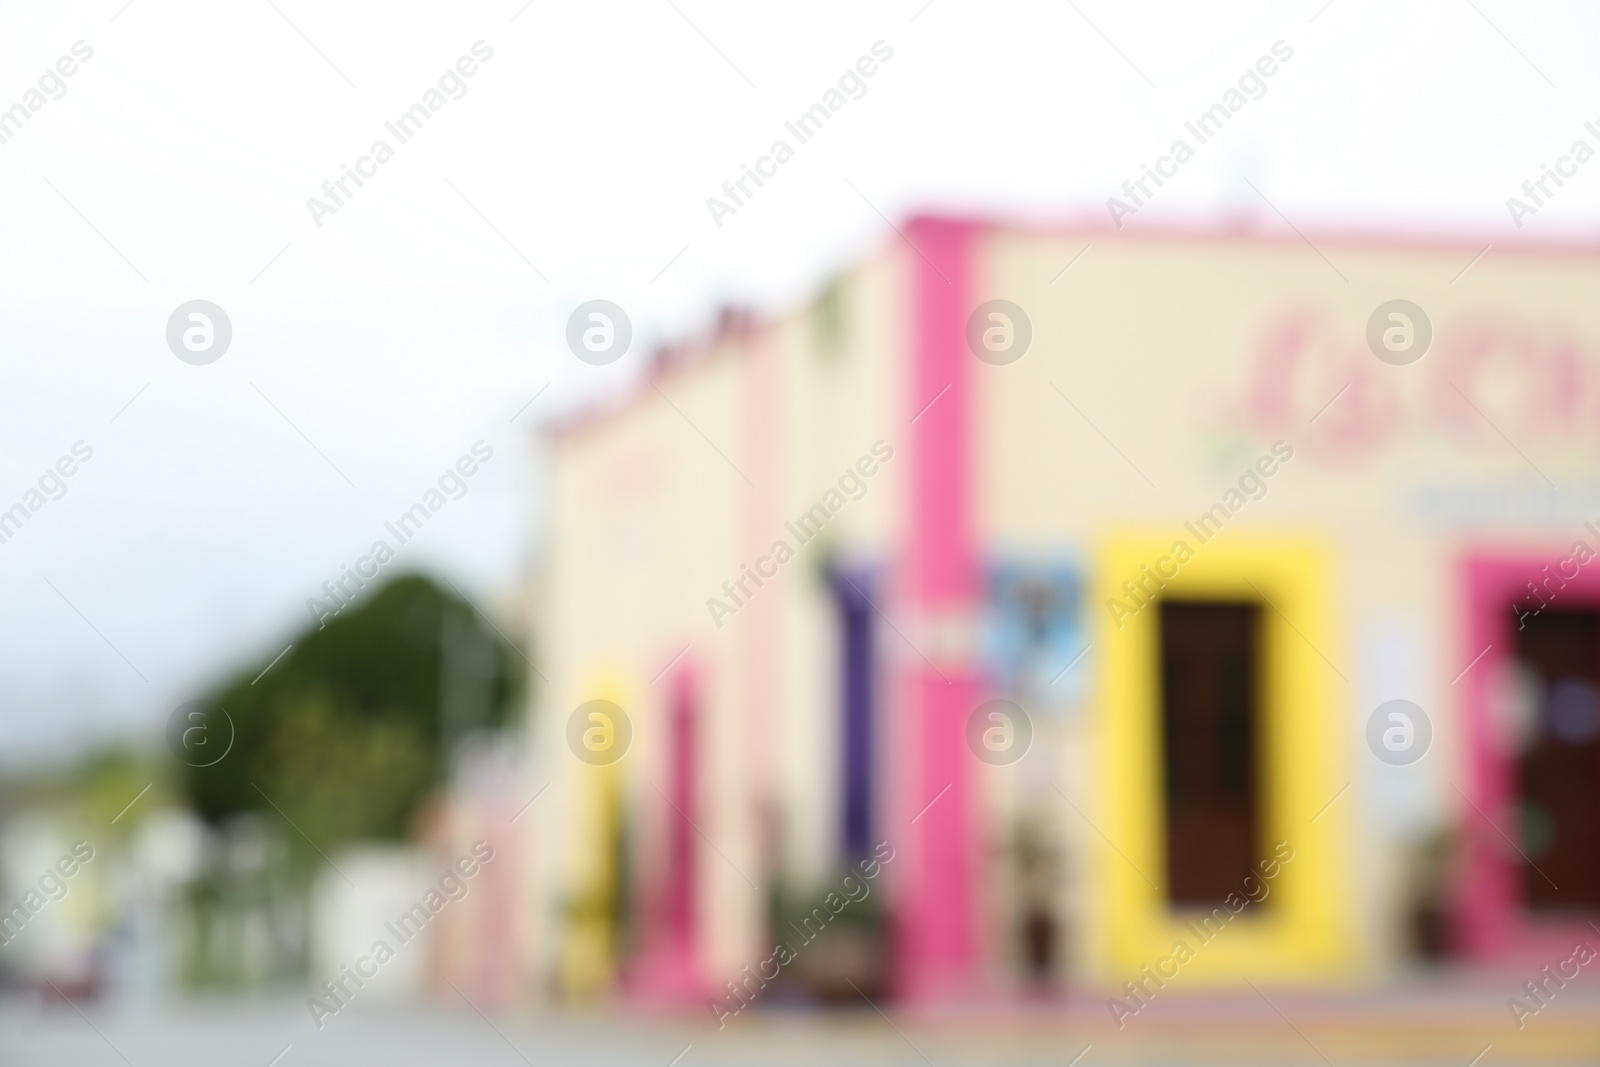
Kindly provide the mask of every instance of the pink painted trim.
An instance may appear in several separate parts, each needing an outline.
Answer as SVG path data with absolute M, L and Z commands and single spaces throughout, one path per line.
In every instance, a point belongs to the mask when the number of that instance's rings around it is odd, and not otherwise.
M 693 827 L 696 821 L 701 687 L 697 669 L 685 658 L 662 683 L 670 695 L 662 719 L 667 725 L 665 761 L 668 799 L 658 822 L 666 847 L 659 853 L 661 866 L 636 882 L 632 905 L 639 947 L 627 968 L 622 986 L 628 999 L 635 1004 L 672 1005 L 695 1003 L 707 997 L 707 985 L 701 973 L 696 915 L 698 903 L 697 854 Z
M 1508 806 L 1515 802 L 1515 761 L 1496 740 L 1492 703 L 1497 682 L 1512 664 L 1515 632 L 1512 604 L 1528 599 L 1526 583 L 1542 576 L 1542 568 L 1570 555 L 1571 543 L 1540 553 L 1476 550 L 1465 555 L 1461 567 L 1464 609 L 1463 639 L 1458 651 L 1463 665 L 1490 647 L 1457 683 L 1462 689 L 1470 804 L 1461 804 L 1458 823 L 1462 845 L 1462 868 L 1455 908 L 1455 931 L 1459 949 L 1465 956 L 1487 962 L 1536 966 L 1567 955 L 1576 941 L 1593 938 L 1593 932 L 1583 920 L 1535 919 L 1522 911 L 1518 881 L 1521 861 L 1484 815 L 1515 840 L 1520 830 Z M 1600 609 L 1600 566 L 1585 567 L 1560 590 L 1560 606 Z
M 575 439 L 634 409 L 641 403 L 659 399 L 651 386 L 660 386 L 718 357 L 741 359 L 753 349 L 748 340 L 759 333 L 770 331 L 775 320 L 758 318 L 747 310 L 723 307 L 709 332 L 673 345 L 662 345 L 646 357 L 647 373 L 626 390 L 605 394 L 584 406 L 550 418 L 541 423 L 538 432 L 547 438 L 556 441 Z
M 901 436 L 910 473 L 909 525 L 898 593 L 917 631 L 946 621 L 971 622 L 978 586 L 972 522 L 971 374 L 977 361 L 965 345 L 975 229 L 966 224 L 919 218 L 906 228 L 906 239 L 917 251 L 904 255 L 911 274 L 913 323 L 904 419 L 923 413 Z M 941 661 L 937 669 L 917 654 L 906 657 L 899 673 L 899 693 L 909 765 L 899 778 L 905 790 L 899 818 L 883 834 L 906 857 L 895 873 L 898 901 L 893 930 L 893 980 L 897 994 L 916 1001 L 969 994 L 977 979 L 977 905 L 978 847 L 972 780 L 972 755 L 966 750 L 964 724 L 978 694 L 975 664 L 929 651 Z
M 1119 229 L 1103 211 L 1090 211 L 1067 217 L 1010 220 L 995 216 L 914 215 L 906 228 L 922 223 L 966 226 L 981 231 L 1030 236 L 1166 241 L 1244 245 L 1292 245 L 1309 252 L 1308 240 L 1318 247 L 1359 248 L 1398 251 L 1466 251 L 1471 257 L 1492 244 L 1488 259 L 1500 254 L 1553 254 L 1600 257 L 1600 231 L 1570 239 L 1508 235 L 1503 231 L 1388 226 L 1377 228 L 1366 222 L 1351 224 L 1334 219 L 1302 225 L 1295 231 L 1268 222 L 1264 224 L 1216 219 L 1187 221 L 1129 222 Z

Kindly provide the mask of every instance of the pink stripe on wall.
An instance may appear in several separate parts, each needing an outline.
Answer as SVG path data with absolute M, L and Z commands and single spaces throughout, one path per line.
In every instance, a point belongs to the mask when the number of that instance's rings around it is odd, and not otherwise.
M 913 316 L 905 420 L 922 413 L 894 445 L 905 450 L 910 482 L 910 520 L 897 590 L 921 652 L 906 651 L 899 669 L 899 700 L 909 757 L 898 778 L 906 792 L 897 808 L 903 816 L 883 832 L 898 854 L 894 867 L 899 904 L 894 929 L 894 979 L 898 994 L 909 999 L 942 999 L 971 989 L 977 974 L 976 914 L 977 848 L 971 754 L 966 750 L 964 726 L 978 693 L 976 670 L 966 649 L 944 650 L 934 634 L 960 631 L 974 619 L 978 586 L 971 511 L 973 451 L 969 378 L 976 361 L 965 345 L 975 227 L 966 223 L 918 217 L 906 227 L 906 239 L 917 249 L 904 257 L 910 268 Z

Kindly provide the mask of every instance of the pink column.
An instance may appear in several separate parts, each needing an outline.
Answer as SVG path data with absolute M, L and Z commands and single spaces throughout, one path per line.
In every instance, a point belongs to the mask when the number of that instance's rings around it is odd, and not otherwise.
M 965 743 L 965 720 L 977 701 L 977 675 L 969 640 L 979 587 L 971 517 L 972 446 L 969 377 L 977 361 L 964 344 L 974 227 L 946 220 L 919 218 L 907 225 L 914 319 L 905 420 L 921 414 L 902 434 L 909 471 L 910 515 L 898 591 L 916 650 L 904 649 L 898 671 L 897 702 L 903 716 L 899 816 L 883 833 L 899 854 L 894 863 L 898 902 L 894 934 L 894 977 L 899 995 L 914 1000 L 940 1000 L 970 991 L 976 982 L 977 833 L 972 786 L 972 761 Z
M 1502 816 L 1512 795 L 1511 771 L 1507 761 L 1497 749 L 1491 715 L 1494 679 L 1509 664 L 1513 641 L 1509 632 L 1510 606 L 1519 591 L 1506 560 L 1470 554 L 1461 568 L 1466 605 L 1459 623 L 1464 633 L 1458 651 L 1464 664 L 1484 654 L 1460 680 L 1467 743 L 1465 754 L 1470 802 L 1458 811 L 1463 876 L 1456 885 L 1456 918 L 1459 947 L 1469 957 L 1491 959 L 1505 954 L 1517 907 L 1514 868 L 1503 858 L 1504 845 L 1494 828 L 1472 805 L 1492 818 Z M 1522 572 L 1535 576 L 1545 561 L 1527 557 L 1520 561 Z

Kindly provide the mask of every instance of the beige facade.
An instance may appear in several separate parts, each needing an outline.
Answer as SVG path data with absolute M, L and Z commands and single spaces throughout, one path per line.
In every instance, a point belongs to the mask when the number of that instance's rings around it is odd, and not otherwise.
M 1483 863 L 1484 821 L 1510 826 L 1491 765 L 1516 759 L 1475 749 L 1476 668 L 1492 704 L 1516 658 L 1504 619 L 1467 619 L 1471 561 L 1557 560 L 1600 518 L 1595 446 L 1600 432 L 1600 311 L 1584 296 L 1600 278 L 1600 258 L 1584 250 L 1481 248 L 1483 244 L 1212 233 L 1153 236 L 919 220 L 881 254 L 842 275 L 804 310 L 763 322 L 728 316 L 710 340 L 661 355 L 634 396 L 557 428 L 547 440 L 551 503 L 534 599 L 541 671 L 531 712 L 533 787 L 553 784 L 530 815 L 530 973 L 570 993 L 623 992 L 661 880 L 677 878 L 693 898 L 687 989 L 715 991 L 770 950 L 773 894 L 822 893 L 846 862 L 848 747 L 840 575 L 870 575 L 872 831 L 904 852 L 881 885 L 898 953 L 924 927 L 950 972 L 1004 988 L 1029 970 L 1027 924 L 1044 896 L 1052 930 L 1046 977 L 1117 985 L 1168 944 L 1188 907 L 1175 904 L 1161 783 L 1160 604 L 1209 598 L 1254 605 L 1261 619 L 1252 848 L 1292 843 L 1273 905 L 1184 970 L 1197 980 L 1349 981 L 1393 971 L 1414 954 L 1419 854 L 1439 835 L 1455 840 L 1460 871 Z M 1013 764 L 968 760 L 961 788 L 970 850 L 943 868 L 933 823 L 910 821 L 934 790 L 920 788 L 952 744 L 945 719 L 918 711 L 910 671 L 975 676 L 978 696 L 1015 699 L 1032 721 L 1033 749 Z M 1079 647 L 1006 647 L 1017 627 L 994 598 L 998 574 L 1065 574 L 1072 602 L 1052 616 L 1052 637 Z M 1009 363 L 967 352 L 940 392 L 951 327 L 988 300 L 1009 300 L 1032 325 L 1028 350 Z M 1427 710 L 1432 748 L 1417 763 L 1390 766 L 1368 750 L 1366 726 L 1375 707 L 1399 697 Z M 632 722 L 631 748 L 606 768 L 575 758 L 567 737 L 572 710 L 596 697 L 616 702 Z M 1433 335 L 1425 356 L 1402 366 L 1378 358 L 1366 339 L 1374 309 L 1398 298 L 1422 307 Z M 911 574 L 951 536 L 961 598 L 935 610 L 919 605 Z M 693 692 L 692 811 L 677 810 L 667 783 L 683 770 L 669 727 L 675 692 Z M 1495 909 L 1449 885 L 1455 950 L 1484 953 Z M 1178 541 L 1191 551 L 1148 608 L 1124 588 Z M 853 494 L 832 492 L 879 441 L 892 452 Z M 672 822 L 691 821 L 690 874 L 673 873 Z M 962 883 L 897 911 L 936 870 Z M 802 544 L 791 526 L 821 502 L 823 533 Z M 776 571 L 735 595 L 744 567 Z M 955 514 L 963 532 L 930 528 L 933 514 Z M 1016 683 L 1017 672 L 1049 669 L 1056 681 Z M 1572 586 L 1572 610 L 1600 602 Z M 794 558 L 763 564 L 783 540 Z

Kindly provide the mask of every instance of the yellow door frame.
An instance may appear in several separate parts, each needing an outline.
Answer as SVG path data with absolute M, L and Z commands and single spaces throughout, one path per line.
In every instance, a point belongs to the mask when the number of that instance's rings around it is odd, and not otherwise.
M 567 840 L 566 885 L 562 921 L 562 945 L 558 965 L 560 987 L 571 997 L 585 999 L 606 994 L 617 978 L 619 931 L 615 920 L 620 894 L 626 891 L 615 857 L 625 818 L 622 764 L 590 765 L 563 751 L 560 756 L 567 765 L 568 816 L 572 821 Z M 636 718 L 637 704 L 630 699 L 638 687 L 628 685 L 626 671 L 613 667 L 585 672 L 590 681 L 581 698 L 569 702 L 570 708 L 592 699 L 609 700 Z M 562 745 L 566 744 L 563 716 Z
M 1353 805 L 1340 791 L 1350 783 L 1341 713 L 1350 695 L 1337 667 L 1344 659 L 1330 586 L 1330 550 L 1309 539 L 1248 538 L 1223 530 L 1204 543 L 1185 528 L 1180 538 L 1140 531 L 1111 538 L 1101 547 L 1090 611 L 1102 666 L 1095 723 L 1098 816 L 1108 846 L 1092 866 L 1100 925 L 1098 956 L 1116 983 L 1171 955 L 1181 942 L 1194 954 L 1182 967 L 1185 979 L 1230 983 L 1246 978 L 1288 982 L 1335 981 L 1352 973 L 1358 957 L 1345 824 Z M 1158 599 L 1250 600 L 1262 606 L 1260 729 L 1263 861 L 1273 861 L 1273 847 L 1281 842 L 1293 850 L 1293 859 L 1277 866 L 1260 903 L 1250 903 L 1210 941 L 1197 936 L 1200 913 L 1168 905 L 1160 709 Z M 1128 595 L 1124 581 L 1158 591 L 1147 607 Z M 1185 544 L 1189 557 L 1179 565 L 1175 540 Z M 1145 570 L 1161 572 L 1164 589 Z

